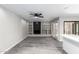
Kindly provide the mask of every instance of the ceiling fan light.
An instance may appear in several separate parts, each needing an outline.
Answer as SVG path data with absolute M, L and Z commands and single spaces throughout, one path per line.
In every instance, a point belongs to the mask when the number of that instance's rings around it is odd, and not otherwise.
M 39 17 L 35 17 L 33 18 L 37 18 Z

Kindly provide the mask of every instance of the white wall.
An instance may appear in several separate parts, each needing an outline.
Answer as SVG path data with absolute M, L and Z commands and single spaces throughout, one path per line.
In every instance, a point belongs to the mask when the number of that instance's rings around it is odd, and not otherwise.
M 28 23 L 25 23 L 21 21 L 22 19 L 15 15 L 16 14 L 11 13 L 8 11 L 1 8 L 0 9 L 0 53 L 4 52 L 16 45 L 16 44 L 20 42 L 25 38 L 27 37 L 27 35 L 28 29 L 27 31 L 28 27 L 27 29 L 28 26 Z
M 51 27 L 51 33 L 52 37 L 53 37 L 58 40 L 59 40 L 59 19 L 53 22 L 52 20 Z
M 74 36 L 76 35 L 65 35 L 67 34 L 63 35 L 63 49 L 69 54 L 79 54 L 79 36 L 78 35 Z
M 60 23 L 59 29 L 60 35 L 59 36 L 59 40 L 62 41 L 63 39 L 62 40 L 62 36 L 64 33 L 63 29 L 64 31 L 64 21 L 79 21 L 79 17 L 75 16 L 70 16 L 68 17 L 60 17 L 59 20 L 59 25 Z

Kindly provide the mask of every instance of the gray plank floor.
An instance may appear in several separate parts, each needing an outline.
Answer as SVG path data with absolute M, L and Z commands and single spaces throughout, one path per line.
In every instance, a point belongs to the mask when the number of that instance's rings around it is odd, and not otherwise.
M 5 53 L 6 54 L 65 54 L 65 53 L 62 48 L 62 44 L 63 43 L 59 42 L 51 37 L 29 37 L 27 38 L 18 44 L 10 50 Z

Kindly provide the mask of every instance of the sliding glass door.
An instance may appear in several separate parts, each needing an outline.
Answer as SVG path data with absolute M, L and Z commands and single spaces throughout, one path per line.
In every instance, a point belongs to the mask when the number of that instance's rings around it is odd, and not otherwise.
M 43 34 L 48 35 L 46 34 L 51 34 L 51 26 L 50 22 L 29 22 L 29 32 L 30 36 L 32 34 Z

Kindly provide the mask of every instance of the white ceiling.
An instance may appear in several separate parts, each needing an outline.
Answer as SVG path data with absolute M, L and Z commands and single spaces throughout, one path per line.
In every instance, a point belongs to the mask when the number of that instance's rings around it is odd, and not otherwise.
M 58 4 L 2 4 L 4 5 L 0 5 L 3 6 L 5 8 L 6 8 L 11 11 L 15 13 L 16 13 L 16 14 L 21 16 L 27 20 L 31 20 L 34 19 L 32 20 L 36 19 L 34 18 L 29 15 L 31 11 L 32 12 L 39 12 L 43 14 L 44 16 L 44 18 L 39 20 L 44 20 L 42 19 L 49 21 L 47 20 L 51 20 L 55 18 L 56 17 L 61 16 L 74 15 L 79 14 L 79 5 L 72 5 Z

